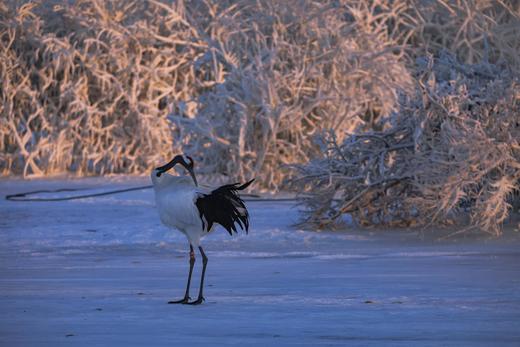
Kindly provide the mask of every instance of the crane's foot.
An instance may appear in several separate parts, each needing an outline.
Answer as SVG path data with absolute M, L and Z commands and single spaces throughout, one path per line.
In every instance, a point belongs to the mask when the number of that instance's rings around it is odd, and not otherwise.
M 174 301 L 169 301 L 168 304 L 188 304 L 190 299 L 192 298 L 188 296 L 184 297 L 183 299 Z
M 198 305 L 205 301 L 205 298 L 199 296 L 198 299 L 192 302 L 186 303 L 189 305 Z

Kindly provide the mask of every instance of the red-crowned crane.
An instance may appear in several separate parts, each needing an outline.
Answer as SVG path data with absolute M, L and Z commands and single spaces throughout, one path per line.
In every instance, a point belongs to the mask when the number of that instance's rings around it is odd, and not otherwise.
M 162 223 L 167 226 L 179 230 L 187 237 L 190 248 L 190 266 L 186 290 L 184 298 L 176 301 L 169 301 L 168 304 L 188 304 L 195 305 L 200 304 L 205 300 L 203 296 L 204 277 L 208 259 L 200 245 L 200 239 L 212 231 L 215 223 L 222 225 L 230 235 L 237 232 L 235 222 L 247 233 L 249 226 L 249 214 L 243 201 L 238 194 L 238 191 L 245 189 L 255 180 L 253 179 L 242 185 L 238 183 L 225 185 L 211 191 L 198 187 L 197 181 L 194 171 L 194 163 L 192 157 L 181 155 L 177 155 L 168 163 L 153 170 L 151 177 L 155 194 L 156 203 Z M 198 247 L 202 258 L 203 264 L 198 298 L 191 302 L 189 294 L 191 278 L 195 261 L 194 247 Z M 177 164 L 181 164 L 189 173 L 192 177 L 171 175 L 165 172 L 173 168 Z

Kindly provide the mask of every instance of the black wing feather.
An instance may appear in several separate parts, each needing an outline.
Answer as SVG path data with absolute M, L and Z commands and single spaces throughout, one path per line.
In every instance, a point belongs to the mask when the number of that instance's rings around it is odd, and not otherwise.
M 203 224 L 203 229 L 209 231 L 215 222 L 220 224 L 227 230 L 230 235 L 237 232 L 235 225 L 236 222 L 240 227 L 248 233 L 249 223 L 249 215 L 243 200 L 239 196 L 238 191 L 242 190 L 248 187 L 254 180 L 253 179 L 242 185 L 238 183 L 221 186 L 208 194 L 201 194 L 195 202 L 201 219 Z

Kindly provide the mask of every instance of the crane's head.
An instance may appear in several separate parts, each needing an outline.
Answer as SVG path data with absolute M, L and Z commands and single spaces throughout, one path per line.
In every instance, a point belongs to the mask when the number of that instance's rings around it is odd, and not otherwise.
M 193 159 L 189 156 L 181 155 L 176 155 L 170 162 L 160 167 L 155 168 L 152 175 L 158 178 L 160 178 L 162 174 L 173 168 L 177 164 L 181 164 L 190 174 L 196 186 L 198 186 L 197 180 L 194 171 L 194 163 Z

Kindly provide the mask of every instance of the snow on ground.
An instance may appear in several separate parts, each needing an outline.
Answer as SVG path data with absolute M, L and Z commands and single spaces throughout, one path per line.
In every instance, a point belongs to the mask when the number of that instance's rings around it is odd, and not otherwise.
M 499 240 L 478 239 L 449 241 L 424 240 L 411 233 L 381 232 L 354 232 L 318 233 L 292 227 L 298 215 L 291 202 L 248 202 L 253 224 L 249 235 L 229 236 L 222 228 L 204 239 L 203 244 L 209 258 L 205 294 L 207 301 L 201 306 L 166 305 L 167 300 L 182 298 L 188 269 L 187 243 L 183 235 L 161 226 L 155 210 L 152 189 L 123 194 L 61 202 L 0 202 L 0 346 L 122 346 L 135 345 L 158 346 L 267 346 L 271 345 L 296 346 L 520 346 L 520 240 L 515 234 Z M 0 195 L 39 189 L 55 189 L 63 186 L 110 189 L 148 184 L 145 179 L 94 179 L 29 181 L 4 179 L 0 181 Z M 196 298 L 201 264 L 199 259 L 193 279 L 192 297 Z

